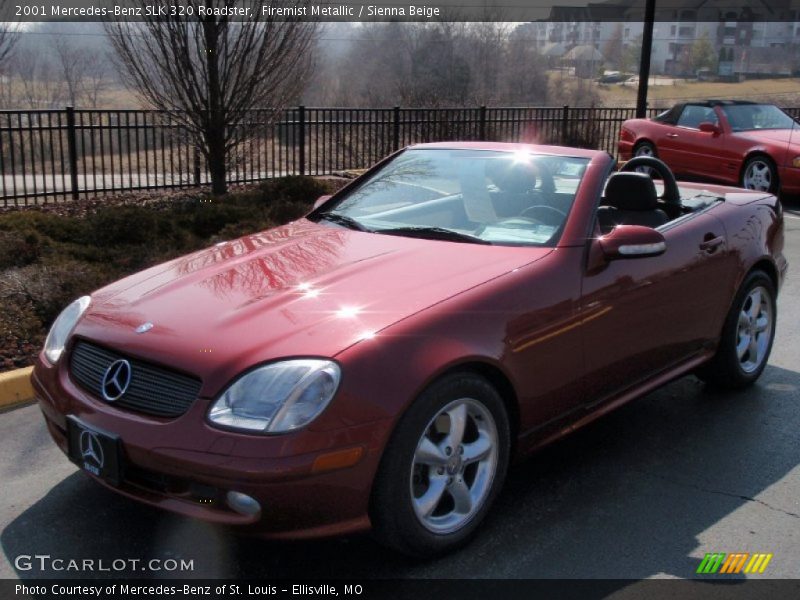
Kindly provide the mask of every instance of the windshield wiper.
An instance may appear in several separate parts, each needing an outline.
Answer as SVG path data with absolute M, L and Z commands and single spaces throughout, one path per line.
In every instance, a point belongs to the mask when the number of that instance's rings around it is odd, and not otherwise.
M 491 245 L 490 241 L 468 234 L 444 228 L 436 227 L 408 226 L 395 228 L 375 230 L 374 233 L 441 240 Z
M 319 220 L 326 220 L 346 227 L 350 229 L 361 231 L 372 231 L 354 219 L 343 214 L 326 212 L 321 214 L 318 216 Z

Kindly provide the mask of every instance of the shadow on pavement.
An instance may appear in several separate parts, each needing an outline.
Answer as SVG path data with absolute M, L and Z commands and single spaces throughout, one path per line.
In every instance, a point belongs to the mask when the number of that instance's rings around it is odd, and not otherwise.
M 42 498 L 7 526 L 0 536 L 3 550 L 12 566 L 17 555 L 47 554 L 64 558 L 180 558 L 194 560 L 193 573 L 118 572 L 89 574 L 95 576 L 305 578 L 483 577 L 490 578 L 639 578 L 662 574 L 692 578 L 699 562 L 698 536 L 735 511 L 756 501 L 763 510 L 777 511 L 776 518 L 791 518 L 791 514 L 756 497 L 800 464 L 800 448 L 793 423 L 800 422 L 800 373 L 770 366 L 756 387 L 741 393 L 714 394 L 692 377 L 685 378 L 619 410 L 513 468 L 501 497 L 473 543 L 460 552 L 429 563 L 412 562 L 383 549 L 367 536 L 297 543 L 278 543 L 238 537 L 226 529 L 161 512 L 115 495 L 76 472 L 58 483 Z M 715 551 L 771 551 L 746 546 L 751 533 L 745 526 Z M 21 579 L 87 575 L 76 573 L 15 569 Z

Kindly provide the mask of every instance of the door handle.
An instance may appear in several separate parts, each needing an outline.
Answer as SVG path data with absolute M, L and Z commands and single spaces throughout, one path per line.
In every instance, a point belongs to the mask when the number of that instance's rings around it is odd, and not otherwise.
M 666 137 L 672 138 L 676 138 L 679 137 L 678 134 L 674 133 L 670 133 L 666 134 Z
M 704 241 L 699 245 L 700 249 L 709 253 L 713 253 L 716 249 L 724 243 L 724 237 L 720 236 L 714 236 L 714 234 L 707 234 Z

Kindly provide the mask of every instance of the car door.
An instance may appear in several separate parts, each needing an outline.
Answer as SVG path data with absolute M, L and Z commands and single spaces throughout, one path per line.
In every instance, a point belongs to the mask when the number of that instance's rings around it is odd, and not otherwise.
M 663 143 L 668 150 L 672 163 L 668 162 L 674 171 L 693 175 L 714 177 L 719 158 L 720 136 L 699 130 L 700 123 L 707 121 L 719 126 L 719 119 L 713 107 L 691 104 L 687 104 L 678 119 L 676 126 L 667 135 Z
M 613 260 L 598 268 L 588 268 L 582 281 L 581 309 L 586 316 L 583 329 L 586 372 L 585 382 L 589 404 L 616 394 L 688 358 L 714 343 L 720 332 L 729 300 L 730 281 L 735 275 L 731 261 L 727 259 L 725 233 L 721 223 L 712 213 L 714 208 L 699 214 L 686 216 L 659 228 L 665 238 L 667 248 L 663 255 L 645 258 Z
M 675 157 L 675 151 L 674 136 L 677 128 L 675 124 L 669 123 L 651 122 L 648 131 L 648 136 L 652 138 L 652 142 L 655 143 L 657 156 L 669 166 L 674 169 Z

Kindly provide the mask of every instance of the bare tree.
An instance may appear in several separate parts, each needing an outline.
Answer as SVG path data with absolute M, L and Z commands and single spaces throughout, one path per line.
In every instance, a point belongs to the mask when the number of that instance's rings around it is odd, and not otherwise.
M 298 20 L 276 21 L 271 15 L 275 8 L 305 5 L 305 0 L 298 3 L 287 0 L 255 0 L 247 4 L 251 9 L 249 18 L 237 22 L 226 16 L 208 15 L 207 9 L 217 12 L 229 10 L 240 4 L 235 0 L 187 1 L 195 16 L 191 18 L 160 20 L 156 17 L 144 17 L 143 23 L 108 22 L 106 28 L 127 84 L 147 103 L 158 109 L 172 111 L 188 130 L 209 164 L 213 194 L 226 193 L 228 158 L 243 139 L 249 112 L 255 108 L 270 108 L 272 120 L 301 92 L 311 69 L 316 23 Z M 145 6 L 148 0 L 128 0 L 129 4 Z
M 65 87 L 61 77 L 54 64 L 47 56 L 33 48 L 20 46 L 15 52 L 13 58 L 10 62 L 9 75 L 14 85 L 7 86 L 16 90 L 11 101 L 32 108 L 43 109 L 52 108 L 63 105 L 65 98 Z
M 69 102 L 72 106 L 85 105 L 96 108 L 101 94 L 106 87 L 107 64 L 104 56 L 86 47 L 77 46 L 62 35 L 56 35 L 51 41 L 67 92 Z
M 7 0 L 0 0 L 0 72 L 2 72 L 2 67 L 4 62 L 9 56 L 18 38 L 18 34 L 17 25 L 5 20 L 10 15 L 12 8 L 11 2 Z

